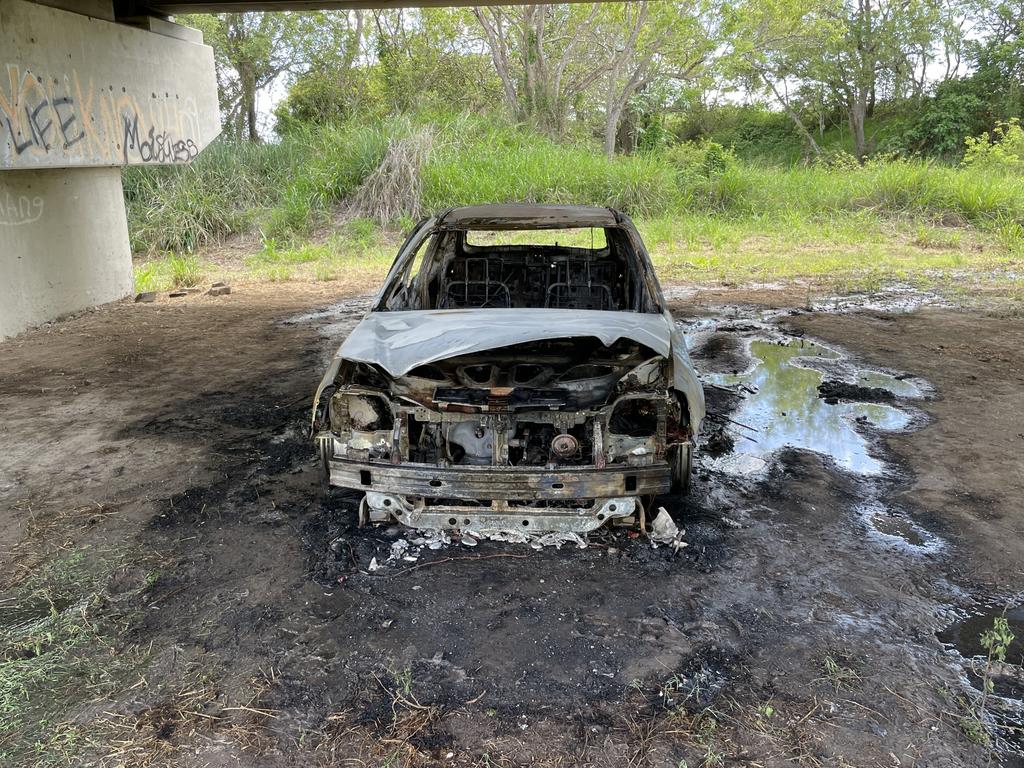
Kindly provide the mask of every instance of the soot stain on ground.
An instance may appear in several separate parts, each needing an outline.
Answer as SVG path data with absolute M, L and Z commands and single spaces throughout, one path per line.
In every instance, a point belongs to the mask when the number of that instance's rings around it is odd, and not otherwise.
M 766 453 L 764 473 L 756 477 L 724 471 L 715 463 L 758 435 L 734 422 L 759 389 L 709 376 L 706 447 L 691 497 L 659 499 L 686 530 L 687 547 L 678 553 L 621 530 L 600 531 L 587 549 L 540 550 L 485 541 L 472 548 L 452 544 L 371 572 L 409 532 L 396 527 L 356 528 L 357 496 L 319 488 L 316 458 L 305 435 L 306 403 L 323 359 L 353 313 L 331 314 L 340 324 L 324 341 L 311 334 L 296 357 L 302 365 L 267 382 L 243 378 L 197 395 L 176 399 L 118 429 L 116 440 L 159 438 L 183 450 L 198 439 L 208 446 L 207 462 L 182 489 L 155 499 L 157 514 L 139 538 L 170 561 L 148 595 L 146 616 L 131 638 L 154 645 L 148 678 L 166 683 L 199 666 L 216 676 L 222 696 L 274 712 L 252 764 L 292 765 L 303 733 L 317 749 L 380 763 L 396 739 L 411 746 L 404 764 L 440 764 L 450 750 L 465 764 L 478 764 L 485 753 L 525 765 L 549 758 L 584 765 L 623 765 L 641 754 L 648 765 L 696 764 L 719 752 L 737 762 L 890 765 L 890 752 L 912 765 L 984 765 L 984 756 L 966 740 L 955 718 L 946 717 L 959 663 L 934 638 L 951 596 L 936 575 L 945 551 L 927 546 L 944 535 L 911 500 L 894 501 L 908 481 L 908 469 L 886 451 L 884 437 L 870 438 L 870 455 L 887 469 L 876 476 L 841 470 L 836 463 L 782 442 Z M 776 326 L 754 316 L 704 326 L 717 340 L 694 355 L 707 373 L 739 377 L 751 367 L 750 342 Z M 191 764 L 216 764 L 233 751 L 215 739 L 198 746 Z M 126 712 L 161 706 L 139 694 L 109 704 Z M 853 435 L 878 435 L 874 426 L 854 421 Z M 172 727 L 166 739 L 187 744 L 187 735 Z M 800 395 L 820 403 L 815 385 Z M 902 408 L 910 395 L 901 391 L 892 402 Z M 875 376 L 856 385 L 877 389 Z

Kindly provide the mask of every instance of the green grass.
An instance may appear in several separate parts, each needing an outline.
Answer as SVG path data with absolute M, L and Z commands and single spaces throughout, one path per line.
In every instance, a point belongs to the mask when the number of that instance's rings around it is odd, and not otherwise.
M 325 238 L 315 241 L 293 239 L 290 244 L 283 244 L 273 239 L 264 240 L 262 249 L 243 260 L 242 277 L 259 281 L 284 282 L 295 280 L 313 280 L 318 282 L 339 281 L 352 285 L 364 280 L 367 287 L 383 275 L 393 260 L 399 243 L 400 229 L 383 230 L 374 222 L 364 219 L 355 219 L 338 226 L 335 231 Z
M 356 188 L 380 162 L 391 138 L 404 136 L 429 121 L 434 147 L 421 171 L 423 207 L 431 211 L 472 203 L 524 201 L 610 205 L 634 215 L 664 277 L 690 280 L 739 282 L 800 277 L 874 280 L 875 275 L 910 277 L 960 270 L 989 270 L 1018 263 L 1024 252 L 1024 178 L 1020 174 L 949 166 L 920 160 L 876 161 L 861 167 L 792 164 L 771 166 L 744 162 L 716 145 L 683 144 L 656 152 L 608 159 L 589 141 L 558 143 L 527 128 L 476 115 L 436 115 L 349 123 L 294 135 L 273 146 L 215 144 L 186 169 L 127 169 L 126 186 L 133 246 L 152 255 L 135 273 L 138 290 L 192 285 L 202 279 L 204 267 L 186 254 L 235 232 L 260 232 L 264 247 L 244 261 L 247 277 L 267 281 L 379 279 L 394 255 L 399 231 L 413 223 L 408 215 L 382 229 L 372 221 L 358 218 L 340 226 L 331 223 Z M 169 251 L 186 256 L 160 256 Z
M 157 291 L 196 287 L 201 283 L 206 271 L 197 256 L 191 255 L 179 256 L 172 253 L 160 258 L 148 260 L 135 267 L 134 274 L 135 292 Z
M 26 581 L 0 594 L 0 765 L 71 765 L 90 739 L 86 729 L 65 720 L 76 705 L 91 701 L 122 687 L 129 673 L 141 663 L 137 651 L 115 647 L 126 617 L 106 592 L 106 581 L 123 560 L 122 554 L 82 548 L 63 556 L 34 571 Z

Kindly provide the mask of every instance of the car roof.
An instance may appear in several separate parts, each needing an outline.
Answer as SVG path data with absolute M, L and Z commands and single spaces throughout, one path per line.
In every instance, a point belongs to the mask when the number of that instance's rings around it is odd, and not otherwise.
M 489 204 L 450 209 L 438 216 L 436 226 L 443 229 L 484 230 L 516 230 L 604 227 L 619 227 L 622 223 L 622 215 L 610 208 L 585 206 L 521 204 Z

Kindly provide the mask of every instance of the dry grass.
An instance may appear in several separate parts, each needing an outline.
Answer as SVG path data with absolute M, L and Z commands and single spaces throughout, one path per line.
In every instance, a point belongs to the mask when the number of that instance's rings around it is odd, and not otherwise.
M 3 573 L 0 577 L 0 590 L 7 590 L 21 583 L 37 568 L 54 556 L 74 550 L 79 543 L 80 533 L 96 525 L 117 512 L 125 503 L 97 502 L 70 509 L 56 508 L 50 503 L 34 503 L 30 500 L 23 500 L 13 505 L 13 511 L 27 519 L 25 534 L 12 548 L 3 553 L 4 561 Z
M 422 748 L 417 744 L 428 742 L 433 731 L 438 728 L 446 714 L 440 706 L 421 704 L 412 691 L 412 678 L 408 670 L 392 673 L 390 682 L 375 676 L 376 684 L 384 694 L 390 706 L 390 717 L 376 719 L 372 724 L 358 723 L 351 713 L 338 713 L 328 717 L 328 727 L 316 750 L 318 765 L 326 766 L 347 765 L 359 766 L 384 765 L 405 768 L 414 768 L 435 764 L 435 760 L 428 750 Z
M 429 158 L 434 139 L 434 132 L 428 127 L 424 127 L 405 137 L 391 139 L 381 163 L 353 193 L 348 212 L 352 217 L 372 219 L 382 224 L 395 221 L 406 216 L 416 219 L 424 216 L 422 170 Z
M 279 713 L 262 705 L 262 699 L 275 683 L 276 675 L 273 671 L 257 675 L 250 682 L 248 695 L 241 702 L 232 702 L 210 674 L 198 674 L 161 696 L 157 702 L 135 715 L 109 713 L 89 737 L 99 765 L 105 768 L 148 768 L 170 764 L 176 760 L 196 753 L 197 747 L 205 741 L 231 745 L 231 751 L 256 756 L 263 754 L 275 744 L 270 725 Z M 145 680 L 140 680 L 140 687 L 145 687 Z

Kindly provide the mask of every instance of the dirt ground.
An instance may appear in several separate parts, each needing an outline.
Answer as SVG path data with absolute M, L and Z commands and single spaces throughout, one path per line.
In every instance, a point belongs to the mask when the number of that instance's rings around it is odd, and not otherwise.
M 927 381 L 929 391 L 906 406 L 914 425 L 865 438 L 886 472 L 866 479 L 809 450 L 781 450 L 756 477 L 730 473 L 719 462 L 738 438 L 730 421 L 744 394 L 709 386 L 708 442 L 689 498 L 660 500 L 686 529 L 687 547 L 678 553 L 622 530 L 592 535 L 589 548 L 539 549 L 496 542 L 446 546 L 371 572 L 404 530 L 355 528 L 356 496 L 321 491 L 313 448 L 305 433 L 309 400 L 329 355 L 366 308 L 365 298 L 338 303 L 329 286 L 245 286 L 229 295 L 110 305 L 0 343 L 0 623 L 6 646 L 0 662 L 0 760 L 12 765 L 63 764 L 215 766 L 399 765 L 564 766 L 1022 766 L 1012 711 L 1024 685 L 1018 666 L 993 666 L 998 705 L 979 713 L 978 676 L 936 633 L 987 605 L 1020 604 L 1024 572 L 1024 319 L 933 307 L 894 312 L 855 301 L 843 311 L 804 310 L 806 291 L 676 291 L 672 311 L 707 332 L 694 356 L 703 371 L 733 373 L 749 366 L 745 345 L 764 323 L 787 339 L 814 339 L 841 349 L 854 361 Z M 88 643 L 11 640 L 30 625 L 86 616 Z M 865 503 L 882 506 L 917 537 L 881 534 L 864 521 Z M 19 681 L 21 696 L 8 695 L 20 670 L 34 658 L 51 659 L 64 676 Z M 29 610 L 37 594 L 51 594 L 38 617 Z

